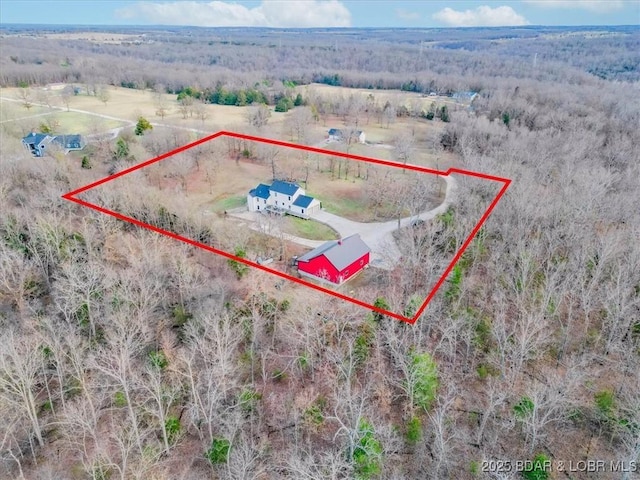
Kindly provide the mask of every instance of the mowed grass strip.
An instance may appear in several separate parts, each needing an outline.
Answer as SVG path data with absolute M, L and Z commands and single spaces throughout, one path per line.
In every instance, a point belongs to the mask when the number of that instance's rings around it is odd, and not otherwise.
M 319 195 L 314 193 L 310 195 L 322 202 L 323 209 L 330 213 L 341 216 L 354 221 L 364 221 L 371 216 L 366 202 L 363 198 L 344 196 L 346 195 L 335 195 L 331 196 L 327 195 Z
M 41 117 L 40 123 L 45 123 L 52 126 L 53 133 L 60 134 L 88 134 L 96 132 L 103 132 L 111 129 L 125 126 L 126 123 L 115 120 L 107 119 L 87 114 L 75 112 L 57 112 L 45 117 Z
M 292 235 L 311 240 L 334 240 L 339 238 L 337 232 L 328 226 L 319 222 L 310 219 L 308 220 L 291 216 L 284 216 L 284 231 Z
M 231 196 L 220 199 L 215 202 L 211 208 L 214 212 L 219 213 L 244 206 L 246 205 L 246 196 L 240 195 L 235 196 Z

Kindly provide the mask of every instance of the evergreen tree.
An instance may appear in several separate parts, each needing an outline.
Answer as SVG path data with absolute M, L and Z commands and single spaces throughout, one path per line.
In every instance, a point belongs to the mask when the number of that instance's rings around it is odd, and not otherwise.
M 153 127 L 148 120 L 147 120 L 143 117 L 139 117 L 138 121 L 135 128 L 135 134 L 139 136 L 145 134 L 143 133 L 147 130 L 151 130 L 154 128 Z

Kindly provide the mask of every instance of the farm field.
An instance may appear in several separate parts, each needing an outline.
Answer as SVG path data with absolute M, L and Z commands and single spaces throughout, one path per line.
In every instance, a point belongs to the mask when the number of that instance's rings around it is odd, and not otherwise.
M 157 96 L 154 92 L 110 86 L 105 88 L 108 93 L 108 99 L 106 103 L 97 96 L 81 94 L 70 97 L 68 104 L 71 109 L 87 111 L 97 115 L 105 115 L 133 122 L 142 116 L 154 122 L 207 131 L 216 131 L 222 129 L 233 129 L 246 124 L 246 113 L 249 107 L 243 107 L 203 104 L 199 106 L 205 113 L 203 120 L 194 115 L 186 118 L 180 113 L 176 95 L 162 94 L 161 98 L 167 114 L 162 118 L 155 113 L 159 110 Z M 67 109 L 60 95 L 60 90 L 47 91 L 41 89 L 40 96 L 47 95 L 48 101 L 54 106 Z M 0 88 L 0 96 L 12 99 L 19 99 L 20 88 Z M 270 121 L 272 125 L 281 123 L 285 117 L 284 113 L 273 112 Z M 39 108 L 41 113 L 45 111 L 38 107 L 32 107 L 30 112 L 21 107 L 26 112 L 25 117 L 35 108 Z M 38 96 L 34 92 L 32 102 L 38 103 Z M 12 109 L 12 113 L 17 119 L 19 110 Z
M 72 97 L 68 102 L 71 111 L 67 111 L 60 95 L 62 85 L 58 85 L 55 90 L 37 89 L 32 94 L 33 102 L 43 101 L 43 96 L 55 109 L 34 105 L 28 110 L 14 100 L 20 99 L 20 89 L 0 88 L 0 96 L 6 99 L 1 101 L 4 126 L 18 136 L 31 131 L 38 131 L 45 125 L 52 129 L 52 133 L 77 133 L 89 135 L 130 126 L 141 116 L 166 126 L 197 131 L 200 135 L 225 129 L 243 131 L 247 129 L 246 119 L 253 106 L 244 107 L 213 105 L 201 105 L 206 114 L 202 120 L 192 117 L 184 119 L 179 111 L 175 95 L 161 95 L 166 115 L 161 119 L 157 114 L 157 95 L 149 91 L 111 87 L 107 88 L 109 98 L 106 103 L 96 96 L 82 94 Z M 442 122 L 419 121 L 408 119 L 400 119 L 390 124 L 380 124 L 372 118 L 362 127 L 367 137 L 367 145 L 354 144 L 349 147 L 349 153 L 388 160 L 397 160 L 394 144 L 398 137 L 410 132 L 416 138 L 408 162 L 436 169 L 444 170 L 456 164 L 455 155 L 436 149 L 435 145 L 443 129 Z M 321 140 L 326 138 L 328 128 L 344 128 L 342 118 L 326 115 L 308 126 L 308 135 L 313 143 L 329 150 L 346 151 L 346 146 L 340 142 L 325 144 Z M 295 113 L 295 109 L 286 113 L 271 112 L 268 124 L 262 131 L 253 133 L 274 138 L 287 138 L 287 122 Z M 408 92 L 385 92 L 387 96 L 391 95 L 396 99 L 415 100 L 416 96 Z M 344 211 L 359 209 L 352 202 Z M 353 197 L 353 186 L 346 193 L 348 197 Z M 340 92 L 348 91 L 343 88 Z
M 441 103 L 446 103 L 452 105 L 458 104 L 449 97 L 436 95 L 432 96 L 420 93 L 395 90 L 386 90 L 354 88 L 327 85 L 314 83 L 309 85 L 303 85 L 296 87 L 296 90 L 306 95 L 326 95 L 334 97 L 347 97 L 351 95 L 357 95 L 364 98 L 372 96 L 382 103 L 390 102 L 396 105 L 403 105 L 407 107 L 416 106 L 424 109 L 428 109 L 432 102 Z

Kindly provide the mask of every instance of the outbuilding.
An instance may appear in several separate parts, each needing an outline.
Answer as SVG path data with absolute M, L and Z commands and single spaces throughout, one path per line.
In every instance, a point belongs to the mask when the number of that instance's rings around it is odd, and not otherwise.
M 368 266 L 370 258 L 370 249 L 357 233 L 346 238 L 327 242 L 296 259 L 298 271 L 301 275 L 330 282 L 339 285 L 348 280 Z

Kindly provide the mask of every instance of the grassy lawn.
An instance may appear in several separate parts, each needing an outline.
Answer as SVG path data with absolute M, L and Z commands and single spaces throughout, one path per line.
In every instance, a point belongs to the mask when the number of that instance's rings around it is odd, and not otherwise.
M 330 196 L 315 195 L 322 203 L 323 207 L 327 212 L 344 217 L 351 220 L 366 223 L 392 220 L 397 218 L 396 209 L 396 205 L 392 203 L 388 203 L 380 206 L 376 212 L 372 208 L 363 198 L 351 198 L 347 196 Z M 410 213 L 408 209 L 403 209 L 401 216 L 408 216 Z
M 356 221 L 366 221 L 366 218 L 371 216 L 365 201 L 359 198 L 351 198 L 344 196 L 339 196 L 335 195 L 329 196 L 319 195 L 315 194 L 314 197 L 321 201 L 323 208 L 330 213 L 337 215 Z
M 44 107 L 32 106 L 30 109 L 26 109 L 23 105 L 13 102 L 2 100 L 0 100 L 0 121 L 10 121 L 22 118 L 51 112 L 51 109 Z
M 349 148 L 349 154 L 354 155 L 386 160 L 395 160 L 393 156 L 394 151 L 387 149 L 380 148 L 358 143 L 352 143 Z M 337 151 L 346 153 L 346 145 L 343 143 L 331 143 L 324 147 L 328 150 Z M 355 168 L 354 166 L 349 168 Z
M 339 235 L 327 225 L 311 220 L 307 220 L 291 216 L 285 216 L 285 232 L 293 235 L 311 240 L 333 240 L 339 238 Z
M 211 207 L 212 211 L 219 213 L 246 205 L 246 196 L 240 195 L 238 196 L 232 196 L 226 197 L 216 201 Z
M 126 125 L 124 122 L 106 119 L 86 114 L 74 112 L 65 112 L 61 111 L 39 118 L 41 123 L 46 122 L 54 127 L 52 132 L 62 134 L 88 134 L 96 132 L 103 132 L 108 130 Z

